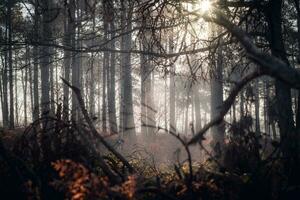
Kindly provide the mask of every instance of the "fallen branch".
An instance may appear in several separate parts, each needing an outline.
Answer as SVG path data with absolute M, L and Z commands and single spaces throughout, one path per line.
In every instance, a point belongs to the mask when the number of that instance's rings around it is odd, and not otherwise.
M 93 137 L 97 140 L 101 142 L 106 148 L 116 156 L 116 158 L 120 160 L 128 169 L 130 173 L 134 173 L 135 171 L 134 169 L 126 159 L 109 144 L 106 141 L 98 132 L 93 124 L 92 120 L 91 120 L 85 107 L 83 99 L 80 91 L 81 90 L 74 86 L 73 86 L 67 81 L 61 77 L 62 81 L 69 87 L 73 90 L 77 98 L 80 108 L 87 123 L 91 132 Z
M 97 155 L 98 157 L 99 164 L 101 168 L 103 171 L 113 183 L 120 183 L 121 180 L 116 176 L 116 175 L 110 168 L 105 161 L 102 155 L 98 152 L 96 146 L 95 148 L 91 148 L 93 154 Z M 82 134 L 81 134 L 83 141 L 84 139 L 85 145 L 89 145 L 89 140 L 86 135 Z M 74 126 L 78 129 L 81 129 L 77 126 Z

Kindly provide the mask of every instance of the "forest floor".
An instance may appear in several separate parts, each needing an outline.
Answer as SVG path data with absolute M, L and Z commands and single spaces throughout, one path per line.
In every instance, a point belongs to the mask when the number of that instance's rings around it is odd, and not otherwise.
M 252 152 L 242 146 L 238 147 L 227 143 L 227 150 L 232 153 L 224 156 L 226 160 L 221 166 L 216 160 L 205 153 L 198 145 L 189 149 L 193 159 L 190 166 L 187 154 L 177 139 L 167 134 L 160 134 L 154 139 L 150 140 L 139 135 L 136 144 L 130 146 L 125 138 L 119 144 L 115 137 L 110 143 L 123 155 L 134 170 L 130 171 L 120 159 L 111 152 L 100 148 L 101 153 L 111 172 L 119 179 L 112 179 L 105 171 L 97 154 L 89 150 L 76 131 L 71 129 L 68 133 L 60 132 L 54 132 L 49 135 L 33 133 L 31 129 L 20 128 L 15 130 L 0 130 L 0 194 L 3 199 L 121 199 L 218 199 L 222 200 L 247 199 L 293 199 L 300 194 L 299 174 L 295 174 L 294 181 L 290 181 L 289 176 L 282 160 L 274 157 L 268 160 L 260 158 L 255 160 Z M 203 144 L 208 148 L 210 142 L 208 138 Z M 45 140 L 47 145 L 42 145 Z

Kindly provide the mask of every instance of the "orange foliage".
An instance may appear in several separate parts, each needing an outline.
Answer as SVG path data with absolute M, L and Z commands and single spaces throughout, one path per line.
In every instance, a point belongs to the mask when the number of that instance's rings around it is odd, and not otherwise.
M 121 184 L 121 186 L 116 186 L 112 188 L 113 191 L 121 193 L 123 196 L 130 200 L 133 199 L 135 193 L 136 187 L 136 180 L 135 176 L 128 176 L 128 180 Z
M 106 178 L 99 179 L 95 174 L 89 172 L 83 165 L 76 163 L 71 160 L 60 160 L 52 163 L 53 168 L 58 172 L 59 176 L 64 184 L 66 184 L 68 196 L 73 200 L 82 200 L 87 199 L 92 197 L 103 197 L 104 193 L 99 190 L 99 188 L 104 188 L 108 187 L 108 179 Z
M 135 176 L 128 176 L 128 180 L 120 185 L 116 185 L 111 188 L 108 177 L 99 177 L 92 173 L 85 167 L 81 164 L 75 162 L 71 160 L 59 160 L 51 164 L 57 172 L 61 180 L 52 183 L 53 186 L 59 187 L 63 185 L 66 189 L 66 193 L 68 197 L 72 200 L 97 199 L 109 199 L 109 194 L 114 194 L 130 200 L 134 198 L 136 187 L 136 180 Z

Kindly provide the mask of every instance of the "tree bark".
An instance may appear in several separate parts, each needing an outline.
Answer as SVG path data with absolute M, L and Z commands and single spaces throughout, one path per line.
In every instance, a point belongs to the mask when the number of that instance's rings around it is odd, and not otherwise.
M 109 87 L 110 89 L 108 93 L 108 105 L 109 119 L 110 129 L 113 134 L 117 133 L 118 131 L 118 129 L 116 117 L 116 107 L 115 102 L 116 104 L 115 89 L 115 83 L 116 79 L 115 78 L 116 58 L 116 54 L 113 52 L 111 52 L 110 55 L 110 69 L 109 73 L 110 77 L 109 76 L 110 85 Z M 114 6 L 112 1 L 111 4 L 112 14 L 111 12 L 112 19 L 110 23 L 111 39 L 110 47 L 111 49 L 115 49 L 116 47 L 116 40 L 114 39 L 116 35 L 115 32 L 116 30 L 115 25 Z
M 289 85 L 280 80 L 276 79 L 275 83 L 276 95 L 277 102 L 276 103 L 277 110 L 280 135 L 282 142 L 282 146 L 283 154 L 286 156 L 292 155 L 291 148 L 293 142 L 292 135 L 294 135 L 294 124 L 292 108 L 291 95 L 291 89 Z M 266 12 L 269 27 L 270 35 L 270 47 L 272 55 L 282 60 L 285 64 L 289 66 L 289 62 L 286 56 L 286 53 L 283 41 L 282 30 L 282 0 L 273 0 L 269 2 L 268 9 Z
M 40 113 L 39 104 L 39 72 L 38 55 L 38 48 L 39 47 L 35 46 L 33 48 L 33 58 L 34 62 L 33 71 L 33 97 L 34 101 L 33 114 L 33 121 L 36 121 L 39 117 Z
M 4 60 L 3 71 L 2 76 L 3 100 L 2 114 L 3 118 L 3 127 L 5 128 L 9 127 L 9 116 L 8 99 L 8 74 L 7 55 L 7 51 L 5 51 L 4 54 L 3 58 Z M 7 29 L 6 27 L 5 34 L 5 40 L 7 40 Z
M 65 5 L 64 22 L 64 43 L 65 45 L 70 47 L 74 47 L 75 39 L 75 29 L 76 31 L 75 22 L 75 3 L 76 2 L 72 1 L 70 3 Z M 74 54 L 67 50 L 64 50 L 64 78 L 66 81 L 70 81 L 71 64 Z M 70 105 L 69 107 L 70 102 L 69 101 L 70 93 L 69 89 L 65 84 L 63 87 L 63 119 L 67 121 L 69 118 L 69 113 Z
M 175 73 L 176 71 L 174 63 L 172 63 L 170 67 L 169 80 L 169 96 L 170 94 L 169 101 L 169 131 L 175 133 L 176 131 L 176 121 L 175 116 L 176 111 L 175 102 Z M 174 40 L 173 31 L 172 29 L 170 34 L 169 41 L 169 53 L 173 53 L 174 51 Z M 173 62 L 172 60 L 171 62 Z
M 211 119 L 213 119 L 217 117 L 221 111 L 223 103 L 223 64 L 222 51 L 222 47 L 218 47 L 216 51 L 216 55 L 212 57 L 214 58 L 215 56 L 216 61 L 211 61 L 215 68 L 212 75 L 211 82 Z M 212 140 L 212 144 L 213 152 L 216 157 L 217 158 L 221 158 L 222 154 L 222 150 L 224 143 L 225 131 L 224 124 L 223 122 L 219 124 L 218 125 L 211 128 Z
M 148 62 L 145 54 L 141 54 L 140 56 L 141 74 L 141 133 L 146 136 L 148 135 L 147 130 L 148 132 L 147 125 L 147 121 L 146 96 L 146 84 L 147 74 L 146 69 L 150 66 L 147 66 Z M 141 50 L 144 50 L 145 46 L 144 42 L 145 44 L 144 38 L 141 38 L 140 40 L 140 44 Z
M 106 96 L 108 91 L 107 88 L 107 75 L 109 67 L 109 52 L 105 51 L 103 57 L 102 76 L 102 130 L 103 132 L 107 132 L 107 107 Z M 109 17 L 107 12 L 108 12 L 107 8 L 108 1 L 104 0 L 103 1 L 103 29 L 104 39 L 103 37 L 104 42 L 108 42 L 108 17 Z M 104 46 L 107 47 L 107 45 Z
M 192 95 L 193 93 L 193 98 L 195 110 L 195 121 L 196 123 L 195 128 L 195 132 L 197 132 L 201 130 L 201 125 L 202 127 L 201 120 L 201 104 L 200 97 L 199 86 L 196 82 L 193 86 L 193 90 Z
M 14 104 L 13 107 L 14 105 L 14 109 L 13 109 L 15 113 L 14 118 L 14 125 L 20 126 L 19 125 L 19 104 L 18 104 L 19 102 L 18 101 L 14 101 L 15 106 Z M 17 76 L 14 76 L 13 80 L 11 81 L 14 81 L 14 93 L 17 94 L 18 94 L 18 88 L 17 81 L 18 83 Z M 15 71 L 15 74 L 17 74 L 17 69 L 13 70 Z M 15 127 L 10 127 L 11 129 Z M 14 98 L 16 97 L 15 95 Z
M 15 125 L 14 120 L 14 90 L 13 69 L 12 50 L 12 9 L 13 3 L 12 1 L 8 1 L 7 4 L 7 15 L 8 21 L 7 19 L 8 38 L 8 60 L 9 78 L 9 102 L 10 109 L 9 114 L 9 126 L 11 129 L 14 128 Z
M 24 124 L 26 127 L 28 122 L 27 115 L 27 93 L 28 77 L 28 69 L 32 68 L 30 66 L 30 60 L 29 56 L 30 54 L 29 50 L 30 51 L 28 46 L 26 46 L 26 59 L 25 57 L 26 62 L 25 62 L 27 66 L 24 70 L 25 75 L 23 77 L 23 73 L 22 72 L 22 77 L 24 78 L 22 82 L 23 82 L 23 87 L 24 103 Z M 30 69 L 29 72 L 30 73 L 31 73 Z
M 260 135 L 261 130 L 260 129 L 260 109 L 259 100 L 260 102 L 259 95 L 259 81 L 257 78 L 255 81 L 255 131 L 257 136 Z
M 33 121 L 34 117 L 34 105 L 33 90 L 33 69 L 32 64 L 31 64 L 29 69 L 29 73 L 28 76 L 29 74 L 28 80 L 29 78 L 28 82 L 29 80 L 29 90 L 30 100 L 31 116 L 31 121 Z M 31 59 L 32 58 L 29 58 L 29 62 L 31 63 Z M 32 56 L 32 52 L 30 55 L 30 57 Z
M 51 47 L 49 46 L 45 46 L 45 47 L 41 49 L 41 61 L 40 65 L 41 71 L 41 108 L 42 116 L 45 117 L 49 116 L 51 111 L 50 108 L 50 80 L 49 69 L 51 66 Z M 53 8 L 53 4 L 52 0 L 49 1 L 43 0 L 41 2 L 44 11 L 42 14 L 42 35 L 41 37 L 43 42 L 48 43 L 48 42 L 53 43 L 51 23 L 52 16 L 51 9 Z
M 74 20 L 75 20 L 74 26 L 72 26 L 72 33 L 74 33 L 72 36 L 72 47 L 75 48 L 79 48 L 80 46 L 80 15 L 78 2 L 77 0 L 73 0 L 72 3 L 77 6 L 72 10 L 71 15 L 73 19 Z M 81 54 L 77 52 L 72 52 L 72 60 L 71 64 L 72 68 L 72 84 L 76 87 L 80 89 L 82 89 L 80 83 L 80 77 L 81 57 L 80 59 Z M 77 121 L 79 118 L 79 109 L 78 101 L 76 97 L 76 95 L 73 90 L 72 93 L 72 104 L 71 117 L 72 121 Z
M 95 56 L 97 56 L 93 53 L 91 54 L 90 63 L 90 76 L 89 85 L 90 91 L 89 108 L 89 113 L 92 118 L 96 117 L 95 116 L 95 77 L 94 75 L 95 71 L 94 67 L 95 69 L 94 63 L 95 65 Z M 93 24 L 93 35 L 95 32 L 95 25 L 96 27 L 95 20 L 95 15 L 93 15 L 93 20 L 92 18 Z M 92 40 L 93 44 L 94 42 L 94 37 Z
M 134 118 L 133 105 L 132 82 L 132 78 L 131 71 L 132 73 L 131 64 L 131 53 L 121 53 L 121 62 L 122 80 L 123 84 L 122 85 L 123 101 L 121 105 L 122 107 L 122 116 L 123 124 L 122 128 L 125 136 L 129 136 L 129 137 L 133 143 L 136 139 L 136 135 Z M 121 40 L 122 46 L 121 45 L 122 50 L 130 51 L 132 44 L 132 35 L 130 31 L 132 28 L 133 3 L 133 2 L 127 0 L 121 2 L 122 12 L 122 18 L 121 20 L 124 27 L 122 27 L 123 32 L 130 32 L 122 36 Z
M 297 60 L 299 64 L 300 62 L 300 9 L 299 0 L 294 0 L 295 5 L 297 13 L 297 35 L 298 51 L 298 56 Z M 296 115 L 296 129 L 299 134 L 300 132 L 300 90 L 298 90 L 297 106 Z M 299 139 L 298 138 L 299 142 L 298 146 L 299 145 L 300 147 L 300 137 Z
M 2 111 L 4 106 L 3 103 L 3 89 L 2 78 L 0 78 L 0 99 L 1 105 L 1 109 Z M 3 123 L 3 110 L 1 114 L 2 116 L 2 125 L 4 128 Z M 3 70 L 1 70 L 2 72 L 0 73 L 0 77 L 4 76 L 3 75 Z M 3 61 L 3 59 L 2 55 L 0 55 L 1 57 L 1 61 Z M 4 66 L 4 62 L 2 62 L 2 66 Z M 0 40 L 2 39 L 0 35 Z M 1 35 L 1 30 L 0 33 Z
M 152 57 L 151 56 L 142 54 L 141 57 L 141 112 L 141 125 L 142 133 L 151 139 L 154 139 L 155 129 L 155 125 L 156 123 L 155 118 L 156 110 L 153 102 L 154 78 L 152 61 Z M 141 46 L 141 50 L 147 52 L 151 51 L 151 40 L 151 34 L 148 30 L 144 30 L 144 32 L 140 39 Z M 143 24 L 146 24 L 146 21 L 144 21 Z
M 270 98 L 270 91 L 269 80 L 265 80 L 264 83 L 265 87 L 264 94 L 265 92 L 264 97 L 265 95 L 264 104 L 264 114 L 265 130 L 266 134 L 271 135 L 270 132 L 270 121 L 269 114 Z

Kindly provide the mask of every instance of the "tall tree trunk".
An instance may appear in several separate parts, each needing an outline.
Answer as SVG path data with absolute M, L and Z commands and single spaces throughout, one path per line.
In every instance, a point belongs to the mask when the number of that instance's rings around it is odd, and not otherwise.
M 0 78 L 0 100 L 1 104 L 0 107 L 2 111 L 3 109 L 3 91 L 2 78 Z M 1 61 L 2 67 L 4 67 L 3 56 L 0 54 Z M 0 73 L 0 77 L 3 77 L 3 69 L 1 69 Z M 3 125 L 3 112 L 1 113 L 2 117 L 2 127 Z M 0 35 L 0 40 L 2 39 Z M 2 34 L 1 32 L 0 30 L 0 34 Z
M 109 69 L 107 72 L 107 84 L 108 88 L 109 88 L 107 92 L 108 104 L 108 113 L 110 133 L 114 134 L 118 132 L 117 120 L 116 113 L 115 95 L 116 87 L 115 81 L 116 81 L 115 77 L 116 63 L 116 55 L 114 52 L 110 52 L 109 59 L 110 62 Z M 114 39 L 116 35 L 115 32 L 116 31 L 115 24 L 115 20 L 114 11 L 115 13 L 114 5 L 114 1 L 109 1 L 111 2 L 107 2 L 108 9 L 107 12 L 109 19 L 110 17 L 109 24 L 110 38 L 109 47 L 110 49 L 114 49 L 116 48 L 115 39 Z
M 109 64 L 108 60 L 109 56 L 108 52 L 105 52 L 104 55 L 102 71 L 102 131 L 105 132 L 107 131 L 107 109 L 106 111 L 107 105 L 106 101 L 107 87 L 106 85 L 107 81 L 107 76 L 106 76 L 108 64 Z
M 223 65 L 222 52 L 222 48 L 218 47 L 216 54 L 215 69 L 212 76 L 211 83 L 211 119 L 213 119 L 217 116 L 218 116 L 221 110 L 220 110 L 223 104 Z M 222 153 L 222 149 L 224 141 L 225 132 L 224 127 L 224 123 L 215 126 L 211 128 L 212 140 L 213 138 L 212 145 L 214 154 L 217 158 L 221 158 Z M 214 63 L 214 61 L 211 62 Z
M 50 109 L 50 80 L 49 69 L 51 66 L 51 48 L 50 46 L 46 46 L 41 49 L 41 65 L 40 63 L 41 71 L 41 108 L 42 116 L 46 117 L 50 115 L 51 110 Z M 41 38 L 44 43 L 53 43 L 51 23 L 52 17 L 52 12 L 53 4 L 52 0 L 48 1 L 47 0 L 43 0 L 41 1 L 44 11 L 42 15 L 42 34 Z
M 93 53 L 91 54 L 90 65 L 90 78 L 89 82 L 90 94 L 89 109 L 90 109 L 89 113 L 92 118 L 96 117 L 95 116 L 95 77 L 94 75 L 95 71 L 94 66 L 95 58 L 95 54 Z M 94 35 L 95 33 L 95 25 L 96 27 L 95 20 L 95 15 L 93 15 L 93 20 L 92 18 L 93 24 L 93 28 L 92 26 L 93 32 Z M 93 44 L 94 42 L 94 37 L 92 40 Z
M 294 0 L 295 5 L 297 13 L 297 35 L 298 51 L 298 55 L 297 60 L 299 64 L 300 62 L 300 5 L 299 0 Z M 300 146 L 300 114 L 300 90 L 298 90 L 297 106 L 296 115 L 296 129 L 298 134 L 298 146 Z
M 122 128 L 125 136 L 129 136 L 129 137 L 133 143 L 136 139 L 136 135 L 134 118 L 133 105 L 132 81 L 132 77 L 131 72 L 132 72 L 131 65 L 131 53 L 121 53 L 121 62 L 122 80 L 123 84 L 121 89 L 123 94 L 122 105 L 122 113 L 123 126 Z M 121 22 L 124 27 L 122 27 L 123 32 L 129 32 L 121 37 L 122 43 L 121 49 L 126 51 L 130 51 L 132 46 L 132 36 L 131 32 L 132 26 L 133 4 L 134 2 L 127 0 L 121 1 L 122 16 Z
M 29 54 L 30 56 L 29 48 L 30 47 L 26 46 L 26 66 L 28 66 L 24 69 L 25 71 L 24 80 L 22 81 L 24 85 L 23 91 L 24 99 L 24 124 L 26 127 L 28 122 L 27 115 L 27 93 L 28 77 L 28 69 L 31 69 L 30 65 L 30 61 Z
M 155 116 L 156 110 L 153 101 L 153 92 L 154 76 L 153 71 L 152 60 L 151 56 L 143 54 L 141 56 L 141 112 L 141 117 L 142 133 L 152 139 L 154 139 L 155 127 L 156 122 L 155 120 Z M 140 38 L 141 46 L 141 50 L 146 51 L 151 51 L 150 42 L 145 38 L 149 38 L 149 37 L 151 33 L 149 31 L 145 30 L 144 35 Z M 146 22 L 142 23 L 146 25 Z
M 8 100 L 8 71 L 7 66 L 8 68 L 7 62 L 8 58 L 7 60 L 8 54 L 7 56 L 7 51 L 4 51 L 4 61 L 2 77 L 3 99 L 2 115 L 3 117 L 3 127 L 7 128 L 8 126 L 9 128 L 9 117 Z M 5 40 L 7 40 L 7 32 L 8 30 L 6 28 L 5 36 Z
M 264 82 L 265 87 L 264 94 L 265 98 L 264 99 L 264 122 L 265 130 L 266 134 L 270 135 L 270 124 L 269 113 L 270 97 L 270 93 L 269 82 L 270 81 L 266 80 Z
M 195 131 L 195 107 L 194 96 L 192 92 L 191 101 L 191 106 L 192 106 L 191 110 L 191 114 L 192 118 L 190 123 L 189 126 L 191 132 L 189 133 L 192 135 L 194 135 Z
M 71 1 L 70 3 L 65 5 L 64 22 L 64 43 L 65 45 L 70 47 L 74 47 L 75 29 L 76 29 L 75 24 L 75 1 Z M 70 81 L 71 64 L 72 56 L 74 56 L 74 54 L 67 50 L 64 50 L 64 79 L 68 81 Z M 63 119 L 67 121 L 69 118 L 69 95 L 70 93 L 69 88 L 65 83 L 63 86 Z
M 93 54 L 91 55 L 90 68 L 90 76 L 89 85 L 90 93 L 89 91 L 90 96 L 89 103 L 89 113 L 92 118 L 96 117 L 95 116 L 95 73 L 94 75 L 95 71 L 94 63 L 95 61 L 95 55 Z
M 147 65 L 147 55 L 143 54 L 141 54 L 140 61 L 141 71 L 140 75 L 141 73 L 141 133 L 146 136 L 148 135 L 147 130 L 147 117 L 146 100 L 146 84 L 147 74 L 146 70 L 148 66 Z M 142 38 L 140 41 L 141 44 L 140 45 L 141 50 L 146 50 L 144 49 L 145 44 L 144 44 L 145 42 Z
M 260 129 L 260 109 L 259 100 L 260 102 L 259 95 L 259 81 L 257 78 L 255 81 L 255 87 L 254 85 L 255 89 L 255 129 L 256 135 L 260 135 L 261 130 Z
M 34 62 L 33 73 L 33 97 L 34 101 L 33 114 L 33 121 L 36 121 L 39 117 L 40 113 L 39 104 L 39 72 L 38 55 L 38 46 L 34 46 L 33 49 L 33 58 Z
M 196 125 L 192 124 L 195 126 L 195 133 L 196 133 L 201 130 L 201 104 L 200 97 L 199 86 L 196 82 L 192 87 L 193 87 L 192 90 L 193 91 L 192 94 L 194 103 L 195 115 L 195 119 Z
M 50 109 L 52 113 L 55 113 L 55 101 L 54 86 L 54 65 L 51 65 L 49 71 L 49 75 L 50 75 L 49 79 L 50 83 Z M 54 50 L 52 47 L 51 50 L 50 54 L 52 55 L 54 54 Z M 54 57 L 53 61 L 55 59 Z
M 107 91 L 107 75 L 109 67 L 109 52 L 105 51 L 103 54 L 103 58 L 102 75 L 102 130 L 103 132 L 107 132 L 107 104 L 106 99 Z M 108 42 L 108 20 L 109 16 L 107 7 L 108 2 L 107 0 L 103 0 L 103 24 L 104 28 L 103 32 L 104 36 L 104 42 Z M 107 45 L 104 46 L 107 48 Z
M 167 113 L 168 113 L 167 106 L 167 77 L 165 73 L 164 82 L 164 122 L 165 130 L 168 130 Z
M 9 77 L 9 94 L 10 100 L 9 98 L 10 106 L 10 110 L 9 115 L 10 113 L 9 120 L 9 126 L 10 128 L 14 128 L 15 125 L 14 120 L 14 97 L 13 72 L 12 50 L 12 9 L 13 3 L 12 1 L 8 1 L 7 4 L 7 13 L 8 21 L 7 19 L 8 38 L 8 59 Z
M 282 140 L 282 148 L 284 156 L 289 156 L 293 155 L 294 139 L 293 139 L 295 131 L 292 108 L 291 95 L 291 90 L 289 86 L 280 80 L 276 80 L 275 84 L 277 104 L 276 104 L 278 116 L 278 120 L 281 140 Z M 282 30 L 282 0 L 273 0 L 269 2 L 268 9 L 266 12 L 269 27 L 270 35 L 270 46 L 272 54 L 273 55 L 279 58 L 287 64 L 289 65 L 289 62 L 286 56 L 286 53 L 283 41 Z
M 185 118 L 187 113 L 185 112 L 186 108 L 185 110 L 186 107 L 184 107 L 182 108 L 182 112 L 181 127 L 181 131 L 180 129 L 181 133 L 184 133 L 185 129 Z M 179 113 L 179 109 L 177 110 L 178 114 L 176 115 L 179 115 L 180 111 Z
M 149 135 L 151 140 L 155 139 L 155 134 L 156 120 L 156 116 L 155 116 L 157 111 L 156 110 L 154 102 L 154 83 L 155 85 L 154 78 L 154 73 L 155 73 L 153 64 L 152 62 L 153 59 L 150 55 L 148 58 L 149 65 L 149 69 L 148 67 L 147 72 L 149 79 L 147 85 L 146 99 L 147 111 L 147 117 L 148 131 L 147 131 Z
M 232 112 L 233 116 L 231 117 L 233 117 L 232 121 L 235 122 L 236 122 L 236 102 L 234 102 L 232 106 Z
M 176 121 L 175 117 L 176 112 L 175 101 L 175 73 L 176 71 L 174 63 L 172 63 L 170 67 L 170 71 L 169 86 L 170 87 L 169 90 L 170 97 L 169 98 L 170 103 L 169 104 L 169 131 L 174 133 L 175 131 L 176 133 Z M 174 52 L 174 40 L 173 31 L 172 29 L 170 34 L 169 41 L 169 52 L 172 53 Z M 172 60 L 171 62 L 173 62 Z
M 61 70 L 59 70 L 59 65 L 60 64 L 56 63 L 55 68 L 55 86 L 56 90 L 59 90 L 60 86 L 59 79 L 60 81 L 59 72 L 60 74 Z M 56 92 L 56 101 L 57 105 L 59 103 L 60 105 L 60 94 L 59 96 L 58 92 Z M 56 109 L 58 110 L 58 106 Z
M 188 126 L 189 112 L 189 94 L 187 94 L 187 96 L 185 108 L 185 120 L 184 124 L 185 122 L 184 127 L 184 134 L 187 135 L 188 133 Z
M 99 73 L 98 80 L 98 84 L 99 82 L 98 87 L 97 93 L 98 95 L 98 115 L 97 115 L 100 120 L 101 118 L 101 95 L 102 97 L 101 92 L 101 79 L 102 79 Z M 99 65 L 99 69 L 101 65 L 99 63 L 98 67 Z
M 80 89 L 81 89 L 80 84 L 80 53 L 74 53 L 73 51 L 72 56 L 72 65 L 71 63 L 72 69 L 72 85 Z M 78 48 L 80 43 L 80 13 L 79 9 L 78 0 L 74 0 L 74 5 L 76 5 L 76 10 L 74 8 L 74 18 L 76 22 L 76 26 L 73 27 L 72 30 L 74 33 L 72 40 L 72 47 Z M 72 91 L 72 110 L 71 115 L 72 121 L 77 121 L 79 118 L 79 106 L 78 101 L 76 95 L 74 91 Z M 75 17 L 75 13 L 76 11 L 76 16 Z
M 245 112 L 244 104 L 245 104 L 244 92 L 243 88 L 240 93 L 240 120 L 243 119 Z
M 34 117 L 34 105 L 33 90 L 33 69 L 32 64 L 31 64 L 29 69 L 29 73 L 28 76 L 29 74 L 28 80 L 29 78 L 29 90 L 30 100 L 31 116 L 31 121 L 33 121 Z M 30 54 L 29 57 L 29 62 L 31 63 L 31 58 L 32 54 Z
M 39 102 L 40 104 L 39 97 L 39 55 L 40 57 L 39 51 L 39 47 L 36 45 L 34 45 L 33 48 L 33 97 L 34 101 L 33 106 L 33 121 L 35 121 L 39 119 L 40 113 L 40 109 Z M 41 42 L 39 41 L 40 35 L 40 20 L 38 4 L 38 0 L 35 0 L 35 4 L 34 13 L 35 13 L 34 20 L 34 37 L 35 37 L 37 41 L 35 42 Z
M 20 126 L 19 125 L 19 106 L 18 102 L 19 103 L 18 101 L 14 101 L 15 106 L 14 104 L 13 107 L 14 105 L 14 109 L 13 109 L 15 112 L 15 120 L 14 125 Z M 17 84 L 18 82 L 16 74 L 17 76 L 17 69 L 13 70 L 15 71 L 15 75 L 13 79 L 14 83 L 14 93 L 17 94 L 18 94 L 18 86 Z M 13 97 L 16 98 L 16 95 Z

